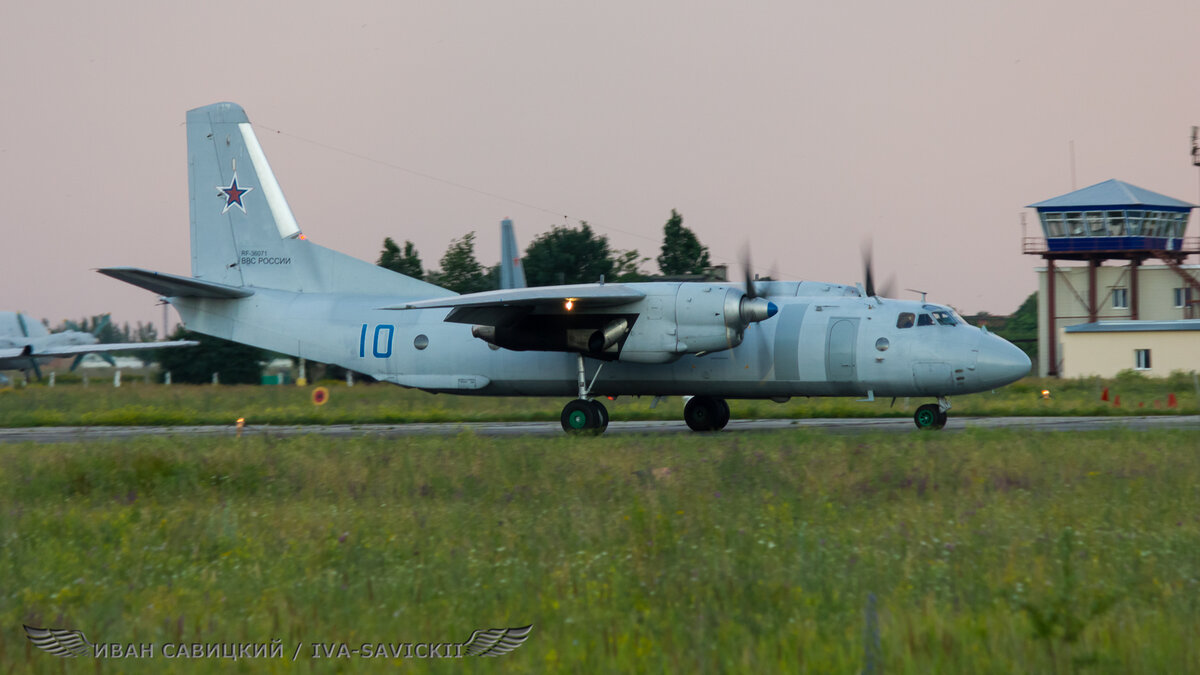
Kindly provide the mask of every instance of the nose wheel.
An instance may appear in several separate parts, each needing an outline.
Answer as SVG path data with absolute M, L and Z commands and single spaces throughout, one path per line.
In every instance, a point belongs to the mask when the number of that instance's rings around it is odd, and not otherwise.
M 685 421 L 690 428 L 695 431 L 717 431 L 723 429 L 730 420 L 730 409 L 726 399 L 708 396 L 695 396 L 689 400 L 685 407 L 684 413 Z
M 939 398 L 939 403 L 935 404 L 925 404 L 919 407 L 914 414 L 914 421 L 918 429 L 925 430 L 940 430 L 946 425 L 948 418 L 949 401 L 944 398 Z

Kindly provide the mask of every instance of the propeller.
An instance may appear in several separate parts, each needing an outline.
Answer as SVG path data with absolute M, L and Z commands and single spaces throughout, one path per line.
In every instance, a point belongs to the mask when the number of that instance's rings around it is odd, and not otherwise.
M 875 277 L 873 267 L 873 246 L 872 242 L 869 238 L 862 246 L 862 255 L 864 271 L 864 289 L 866 297 L 892 297 L 893 293 L 894 280 L 894 276 L 890 277 L 878 290 L 875 285 Z
M 742 258 L 746 295 L 741 304 L 741 313 L 744 324 L 742 345 L 753 342 L 754 362 L 759 368 L 770 362 L 770 348 L 764 337 L 762 328 L 753 326 L 754 322 L 768 318 L 778 312 L 778 307 L 767 299 L 771 294 L 774 274 L 765 281 L 765 288 L 760 288 L 760 283 L 764 283 L 753 274 L 753 268 L 748 247 L 743 247 Z M 758 311 L 761 318 L 747 316 L 747 311 Z M 769 367 L 764 369 L 764 373 L 760 384 L 765 381 L 770 371 Z M 754 331 L 747 335 L 744 331 Z
M 20 312 L 16 312 L 16 317 L 24 338 L 30 337 L 27 325 L 24 317 Z M 42 375 L 39 367 L 36 358 L 31 357 L 30 360 L 36 379 L 40 382 Z

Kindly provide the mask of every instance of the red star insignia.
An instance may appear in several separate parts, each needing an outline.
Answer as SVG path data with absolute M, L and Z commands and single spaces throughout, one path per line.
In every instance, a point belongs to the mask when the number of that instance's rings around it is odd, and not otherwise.
M 236 172 L 229 186 L 215 186 L 218 191 L 226 200 L 222 213 L 226 213 L 231 207 L 236 205 L 243 213 L 247 213 L 242 199 L 245 194 L 254 189 L 253 187 L 238 187 Z

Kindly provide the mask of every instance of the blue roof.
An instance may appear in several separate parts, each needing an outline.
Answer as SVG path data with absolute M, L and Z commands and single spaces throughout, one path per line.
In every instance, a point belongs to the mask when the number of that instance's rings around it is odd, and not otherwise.
M 1115 332 L 1172 331 L 1200 331 L 1200 319 L 1155 321 L 1148 320 L 1128 321 L 1107 321 L 1092 323 L 1087 323 L 1069 326 L 1064 329 L 1067 333 Z
M 1141 207 L 1163 207 L 1175 210 L 1195 208 L 1195 205 L 1147 190 L 1115 179 L 1110 180 L 1040 202 L 1029 205 L 1030 208 L 1053 210 L 1077 209 L 1082 210 L 1106 208 Z

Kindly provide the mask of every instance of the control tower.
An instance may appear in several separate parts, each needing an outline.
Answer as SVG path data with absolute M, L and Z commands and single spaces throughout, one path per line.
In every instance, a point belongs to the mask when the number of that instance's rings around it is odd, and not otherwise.
M 1184 238 L 1189 216 L 1194 205 L 1114 179 L 1030 205 L 1038 214 L 1044 237 L 1024 237 L 1023 254 L 1041 256 L 1047 262 L 1044 295 L 1040 300 L 1039 332 L 1040 352 L 1047 359 L 1042 373 L 1051 376 L 1059 375 L 1058 331 L 1060 322 L 1079 323 L 1082 319 L 1091 324 L 1100 321 L 1101 299 L 1097 298 L 1100 291 L 1111 294 L 1117 291 L 1098 287 L 1097 270 L 1105 260 L 1118 260 L 1128 265 L 1121 273 L 1122 281 L 1127 277 L 1128 288 L 1121 288 L 1122 298 L 1114 297 L 1114 306 L 1126 310 L 1121 318 L 1137 321 L 1142 317 L 1139 311 L 1139 269 L 1147 259 L 1159 259 L 1180 278 L 1183 318 L 1195 318 L 1200 307 L 1200 282 L 1182 266 L 1186 256 L 1200 252 L 1200 237 Z M 1081 261 L 1087 264 L 1087 277 L 1081 294 L 1069 280 L 1076 276 L 1060 261 Z M 1063 289 L 1073 295 L 1072 306 L 1083 309 L 1083 314 L 1062 315 L 1057 296 Z

